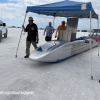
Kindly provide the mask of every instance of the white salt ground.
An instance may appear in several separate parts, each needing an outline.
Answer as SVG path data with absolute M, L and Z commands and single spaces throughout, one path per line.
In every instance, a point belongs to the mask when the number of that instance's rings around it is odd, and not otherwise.
M 0 92 L 2 91 L 7 92 L 16 91 L 14 92 L 22 91 L 26 92 L 33 91 L 34 93 L 35 94 L 25 95 L 21 95 L 23 94 L 18 95 L 12 94 L 14 95 L 6 95 L 4 94 L 0 95 L 0 100 L 100 100 L 100 83 L 98 82 L 100 78 L 100 57 L 98 57 L 98 49 L 97 47 L 93 49 L 92 50 L 92 55 L 93 59 L 92 60 L 94 81 L 90 79 L 91 71 L 91 58 L 90 51 L 87 51 L 71 58 L 63 61 L 59 63 L 42 63 L 29 60 L 31 59 L 26 59 L 24 58 L 25 54 L 25 45 L 26 35 L 22 35 L 21 43 L 20 44 L 17 58 L 15 58 L 15 55 L 20 35 L 21 31 L 21 29 L 15 28 L 8 28 L 8 38 L 2 38 L 2 42 L 0 44 Z M 47 42 L 45 42 L 45 38 L 43 35 L 43 30 L 39 30 L 39 41 L 38 46 L 42 45 Z M 77 32 L 77 37 L 85 35 L 87 37 L 88 33 Z M 31 52 L 35 49 L 31 46 Z M 55 39 L 54 36 L 53 34 L 53 39 Z

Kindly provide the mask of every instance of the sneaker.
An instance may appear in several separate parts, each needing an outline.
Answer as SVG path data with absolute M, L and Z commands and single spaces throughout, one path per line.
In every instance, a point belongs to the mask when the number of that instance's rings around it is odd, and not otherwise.
M 29 56 L 30 55 L 26 55 L 25 57 L 24 55 L 24 58 L 28 58 Z

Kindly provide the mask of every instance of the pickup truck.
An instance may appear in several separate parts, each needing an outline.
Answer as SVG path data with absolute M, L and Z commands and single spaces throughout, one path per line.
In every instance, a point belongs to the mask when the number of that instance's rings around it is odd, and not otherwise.
M 2 35 L 4 35 L 4 38 L 7 38 L 7 34 L 8 30 L 7 31 L 6 23 L 2 23 L 4 22 L 1 20 L 0 21 L 0 43 L 1 41 Z

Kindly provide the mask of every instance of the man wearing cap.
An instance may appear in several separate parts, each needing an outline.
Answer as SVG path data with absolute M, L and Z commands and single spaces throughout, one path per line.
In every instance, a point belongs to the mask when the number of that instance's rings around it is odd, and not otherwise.
M 32 22 L 34 21 L 32 17 L 29 17 L 28 22 L 29 20 L 29 23 L 26 27 L 26 29 L 23 24 L 22 26 L 24 30 L 24 32 L 25 32 L 29 33 L 27 34 L 26 45 L 26 56 L 23 58 L 28 58 L 30 54 L 30 46 L 32 42 L 32 44 L 36 50 L 37 48 L 37 46 L 36 41 L 37 43 L 39 39 L 38 38 L 38 28 L 36 24 Z
M 54 32 L 54 28 L 52 27 L 52 23 L 50 21 L 48 27 L 47 25 L 44 31 L 44 35 L 43 33 L 44 36 L 46 31 L 46 35 L 45 40 L 48 41 L 46 42 L 51 41 L 52 35 Z
M 65 21 L 62 21 L 62 25 L 58 26 L 55 36 L 56 39 L 57 35 L 57 31 L 58 32 L 58 36 L 57 40 L 59 40 L 60 30 L 66 30 Z

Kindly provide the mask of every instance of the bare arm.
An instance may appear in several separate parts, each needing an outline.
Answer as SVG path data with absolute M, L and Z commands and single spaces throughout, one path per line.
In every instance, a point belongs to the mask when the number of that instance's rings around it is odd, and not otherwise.
M 53 34 L 55 31 L 52 32 L 52 33 Z
M 58 30 L 56 30 L 55 39 L 57 36 L 57 34 Z
M 46 30 L 45 28 L 43 36 L 44 35 L 45 35 Z
M 92 39 L 97 40 L 97 37 L 88 36 Z
M 55 31 L 53 27 L 52 33 L 52 35 Z

